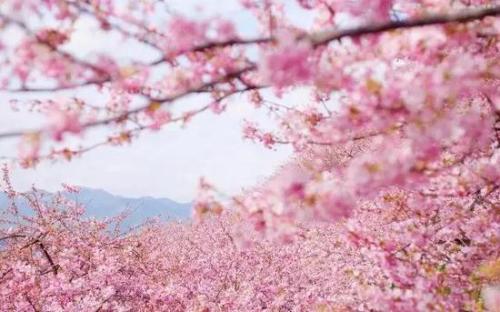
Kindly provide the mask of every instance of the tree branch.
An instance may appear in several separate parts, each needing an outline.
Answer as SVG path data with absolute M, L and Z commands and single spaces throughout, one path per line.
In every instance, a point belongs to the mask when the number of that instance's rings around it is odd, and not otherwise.
M 75 150 L 66 148 L 61 150 L 53 151 L 49 153 L 38 157 L 37 162 L 42 160 L 53 159 L 58 156 L 62 156 L 69 160 L 73 157 L 81 155 L 103 146 L 114 144 L 115 140 L 118 140 L 120 135 L 125 135 L 131 138 L 146 129 L 151 128 L 151 125 L 139 125 L 137 127 L 130 129 L 121 131 L 118 135 L 108 137 L 104 140 Z M 215 99 L 215 101 L 219 102 L 236 94 L 252 90 L 260 89 L 260 86 L 247 86 L 246 88 L 229 91 L 223 95 Z M 196 116 L 210 109 L 212 102 L 209 103 L 195 110 L 189 112 L 189 118 Z M 172 118 L 168 122 L 169 124 L 186 121 L 186 114 L 182 114 Z M 0 156 L 0 160 L 17 161 L 17 157 L 12 157 Z M 6 237 L 5 239 L 12 238 L 10 237 Z M 0 241 L 4 239 L 0 237 Z
M 6 236 L 0 238 L 0 242 L 1 241 L 9 239 L 24 238 L 26 237 L 26 235 L 20 234 L 19 234 L 14 234 Z
M 134 34 L 115 23 L 108 21 L 104 21 L 114 30 L 129 38 L 131 38 L 156 50 L 161 53 L 161 49 L 152 41 L 144 37 L 140 37 L 138 34 Z M 97 14 L 90 9 L 83 6 L 81 3 L 72 1 L 66 1 L 66 3 L 74 8 L 78 11 L 82 13 L 87 14 L 92 17 L 99 21 L 103 20 Z M 159 35 L 155 31 L 154 35 Z M 146 28 L 142 30 L 147 31 Z M 133 25 L 137 27 L 139 25 Z
M 88 84 L 103 83 L 111 79 L 111 75 L 105 70 L 95 65 L 84 60 L 82 60 L 66 52 L 59 49 L 55 45 L 36 34 L 23 22 L 12 18 L 0 12 L 0 19 L 2 19 L 8 23 L 15 25 L 22 29 L 27 35 L 33 38 L 40 44 L 46 47 L 51 51 L 56 54 L 73 64 L 92 70 L 97 76 L 103 77 L 99 79 L 96 78 L 86 82 L 84 82 L 83 85 Z M 82 84 L 66 86 L 62 86 L 55 88 L 33 88 L 26 89 L 24 90 L 34 92 L 47 91 L 55 91 L 73 87 L 81 86 Z M 4 90 L 7 91 L 18 91 L 16 90 Z M 19 91 L 24 91 L 22 87 Z
M 148 98 L 149 101 L 158 103 L 161 105 L 175 101 L 185 97 L 191 94 L 216 86 L 217 84 L 226 82 L 232 79 L 237 78 L 245 73 L 257 69 L 256 65 L 253 64 L 222 76 L 216 79 L 211 82 L 202 84 L 184 91 L 182 91 L 174 95 L 161 98 Z M 125 119 L 132 115 L 134 115 L 146 110 L 151 106 L 149 102 L 146 104 L 138 107 L 123 114 L 105 119 L 100 120 L 88 123 L 82 126 L 86 128 L 90 128 L 98 126 L 105 125 L 121 120 Z
M 405 20 L 393 21 L 364 26 L 343 30 L 332 30 L 304 36 L 312 42 L 315 47 L 327 44 L 332 41 L 341 39 L 345 37 L 358 37 L 364 35 L 383 32 L 396 29 L 420 27 L 421 26 L 442 24 L 456 22 L 466 22 L 475 20 L 490 16 L 495 16 L 500 14 L 500 6 L 474 10 L 470 10 L 448 15 L 433 15 L 413 20 Z M 190 94 L 195 93 L 223 82 L 239 77 L 245 73 L 255 70 L 257 66 L 254 63 L 241 69 L 227 74 L 210 82 L 164 98 L 156 99 L 149 99 L 162 104 L 172 102 L 182 98 Z M 221 42 L 213 42 L 198 46 L 190 50 L 182 53 L 194 52 L 233 45 L 265 43 L 275 41 L 274 37 L 254 39 L 247 40 L 241 39 L 237 39 Z M 109 124 L 136 114 L 149 108 L 149 102 L 147 104 L 127 112 L 119 116 L 115 116 L 92 122 L 83 125 L 83 127 L 88 128 Z M 39 133 L 43 131 L 39 130 L 32 130 L 30 131 L 17 131 L 0 133 L 0 139 L 21 136 L 27 133 Z M 54 49 L 64 55 L 72 60 L 72 56 L 64 52 Z M 151 64 L 152 65 L 158 64 L 167 60 L 163 58 Z M 17 21 L 12 21 L 25 29 L 25 25 Z M 94 69 L 92 64 L 89 64 L 82 61 L 82 64 Z M 10 21 L 11 19 L 1 14 L 0 17 Z
M 495 16 L 500 14 L 500 6 L 496 6 L 491 8 L 486 8 L 474 10 L 469 10 L 447 15 L 432 15 L 412 20 L 401 20 L 384 22 L 375 24 L 367 25 L 341 30 L 333 29 L 322 32 L 310 34 L 305 34 L 302 39 L 310 40 L 315 48 L 327 44 L 332 41 L 338 40 L 347 37 L 357 37 L 369 34 L 384 32 L 397 29 L 412 28 L 423 26 L 436 25 L 456 22 L 461 23 L 481 19 L 488 16 Z M 221 48 L 236 45 L 241 45 L 258 44 L 274 42 L 277 39 L 274 37 L 264 37 L 266 38 L 243 39 L 233 39 L 225 41 L 204 43 L 189 50 L 178 53 L 183 54 L 193 52 L 197 52 L 217 48 Z M 164 57 L 151 64 L 158 64 L 164 62 Z
M 304 35 L 303 38 L 311 41 L 314 47 L 318 47 L 346 37 L 358 37 L 364 35 L 383 32 L 398 29 L 458 22 L 466 22 L 484 18 L 488 16 L 495 16 L 500 14 L 500 5 L 495 7 L 464 11 L 453 14 L 445 15 L 432 15 L 413 20 L 398 20 L 363 26 L 342 30 L 333 29 L 318 33 Z M 222 41 L 217 41 L 205 43 L 184 51 L 180 51 L 175 55 L 171 57 L 163 56 L 147 65 L 154 66 L 173 60 L 174 58 L 187 53 L 200 52 L 217 48 L 222 48 L 230 46 L 241 45 L 260 44 L 273 42 L 277 39 L 273 37 L 265 37 L 263 38 L 246 39 L 238 38 Z M 47 92 L 65 90 L 70 89 L 108 82 L 112 79 L 109 76 L 107 79 L 97 80 L 90 80 L 83 83 L 50 88 L 23 88 L 12 90 L 4 90 L 10 92 Z M 114 28 L 118 31 L 134 38 L 154 48 L 158 48 L 154 43 L 149 40 L 143 40 L 120 28 Z M 13 20 L 0 13 L 0 17 L 19 26 L 29 32 L 29 30 L 24 23 Z M 82 64 L 88 66 L 94 70 L 101 71 L 100 69 L 89 63 Z M 62 52 L 67 57 L 74 59 L 70 54 Z M 69 2 L 74 6 L 77 4 Z M 40 43 L 47 44 L 45 41 Z M 87 10 L 89 14 L 93 13 Z M 49 45 L 53 50 L 53 46 Z
M 385 22 L 370 25 L 366 25 L 350 29 L 342 30 L 329 30 L 321 33 L 310 35 L 308 36 L 312 42 L 314 46 L 320 46 L 335 40 L 341 39 L 345 37 L 357 37 L 369 34 L 379 33 L 399 29 L 413 28 L 417 27 L 450 23 L 462 23 L 480 19 L 489 16 L 493 16 L 500 15 L 500 6 L 496 6 L 492 7 L 473 10 L 466 10 L 452 14 L 440 15 L 431 15 L 412 20 L 401 20 Z
M 59 267 L 59 265 L 55 264 L 52 258 L 45 247 L 43 243 L 39 240 L 38 239 L 38 243 L 43 253 L 50 265 L 55 276 L 56 275 L 57 275 Z

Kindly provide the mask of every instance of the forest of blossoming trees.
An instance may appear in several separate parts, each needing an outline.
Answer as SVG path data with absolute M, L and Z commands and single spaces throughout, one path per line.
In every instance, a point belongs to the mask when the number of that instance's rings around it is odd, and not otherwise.
M 191 18 L 169 10 L 169 0 L 5 0 L 0 2 L 0 91 L 12 97 L 29 94 L 31 98 L 0 102 L 16 110 L 25 106 L 44 117 L 45 124 L 38 128 L 17 128 L 0 133 L 0 140 L 15 140 L 18 149 L 14 157 L 5 157 L 0 187 L 12 201 L 0 216 L 0 311 L 426 311 L 500 311 L 500 0 L 233 0 L 253 16 L 258 26 L 250 34 L 240 35 L 238 23 L 229 17 Z M 67 162 L 105 146 L 133 145 L 143 134 L 181 123 L 187 127 L 199 114 L 224 114 L 233 96 L 244 96 L 249 104 L 274 116 L 272 128 L 247 121 L 240 130 L 242 137 L 271 149 L 284 145 L 293 146 L 294 156 L 266 180 L 227 199 L 207 177 L 200 181 L 192 221 L 182 223 L 153 220 L 125 232 L 119 229 L 122 215 L 102 221 L 83 217 L 85 207 L 58 194 L 48 199 L 39 191 L 20 192 L 12 186 L 9 173 L 13 167 L 33 168 L 44 162 Z M 73 40 L 74 24 L 84 16 L 97 22 L 101 32 L 137 43 L 157 58 L 137 60 L 116 59 L 112 53 L 97 53 L 84 57 L 71 53 L 64 47 Z M 266 100 L 271 95 L 279 99 L 297 90 L 308 92 L 301 104 Z M 91 145 L 74 143 L 97 127 L 104 136 Z M 67 93 L 84 88 L 100 96 L 98 103 Z M 30 216 L 19 214 L 16 197 L 28 201 L 33 212 Z M 182 110 L 177 101 L 194 96 L 199 107 Z M 314 21 L 305 28 L 297 14 L 289 14 L 290 7 Z M 79 191 L 68 184 L 66 192 Z M 40 93 L 55 95 L 37 98 Z

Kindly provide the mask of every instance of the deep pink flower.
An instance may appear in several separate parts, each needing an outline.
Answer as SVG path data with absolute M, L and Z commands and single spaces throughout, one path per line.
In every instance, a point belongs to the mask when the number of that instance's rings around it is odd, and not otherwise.
M 311 57 L 312 49 L 309 42 L 297 40 L 296 36 L 290 32 L 282 31 L 278 36 L 278 43 L 276 48 L 265 53 L 260 64 L 260 72 L 264 80 L 280 89 L 288 86 L 302 84 L 308 82 L 311 78 L 313 74 L 313 65 L 310 59 Z
M 338 221 L 343 218 L 350 217 L 356 206 L 356 202 L 353 196 L 346 193 L 341 193 L 339 190 L 330 194 L 323 198 L 320 206 L 318 207 L 320 218 L 330 221 Z

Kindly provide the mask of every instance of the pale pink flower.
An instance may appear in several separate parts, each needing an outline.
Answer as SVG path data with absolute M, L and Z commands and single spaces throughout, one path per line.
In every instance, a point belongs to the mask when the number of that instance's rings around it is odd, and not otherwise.
M 38 162 L 41 145 L 40 134 L 26 134 L 22 139 L 19 144 L 18 149 L 18 156 L 20 160 L 20 165 L 24 168 L 28 168 L 34 166 Z
M 170 112 L 162 109 L 158 109 L 154 111 L 147 112 L 147 116 L 152 120 L 152 124 L 148 127 L 153 130 L 157 130 L 161 129 L 161 127 L 169 122 L 170 122 L 172 117 Z
M 276 194 L 280 196 L 284 196 L 285 200 L 291 199 L 293 200 L 303 198 L 305 195 L 305 187 L 308 180 L 310 177 L 305 169 L 295 164 L 291 163 L 281 167 L 279 171 L 266 183 L 265 188 Z
M 62 188 L 63 186 L 64 190 L 70 193 L 79 193 L 81 188 L 77 186 L 68 184 L 66 183 L 62 183 Z
M 272 133 L 264 133 L 261 138 L 261 140 L 265 147 L 271 148 L 276 142 L 275 138 Z
M 233 23 L 229 21 L 225 20 L 219 20 L 216 25 L 217 39 L 217 40 L 222 41 L 226 41 L 237 38 L 237 35 L 236 30 Z
M 202 44 L 206 39 L 206 31 L 207 27 L 206 23 L 203 23 L 192 21 L 180 16 L 176 16 L 170 21 L 169 26 L 169 41 L 166 48 L 168 54 L 175 54 L 187 51 L 198 45 Z
M 484 305 L 488 312 L 500 312 L 500 284 L 496 284 L 498 285 L 489 285 L 483 288 L 481 293 L 484 301 Z
M 226 106 L 219 101 L 215 101 L 211 103 L 210 106 L 211 111 L 216 114 L 220 114 L 225 111 Z
M 57 141 L 61 141 L 63 137 L 64 133 L 70 133 L 77 134 L 82 131 L 82 126 L 79 119 L 79 115 L 77 112 L 64 110 L 57 108 L 53 108 L 48 111 L 47 115 L 48 119 L 48 124 L 47 129 L 53 139 Z
M 351 14 L 352 16 L 364 18 L 368 20 L 381 20 L 388 19 L 390 10 L 393 4 L 393 0 L 346 0 L 342 1 L 336 1 L 333 5 L 339 12 L 343 12 Z
M 258 131 L 254 123 L 246 122 L 245 123 L 243 127 L 243 137 L 247 139 L 253 140 L 257 137 L 258 133 Z

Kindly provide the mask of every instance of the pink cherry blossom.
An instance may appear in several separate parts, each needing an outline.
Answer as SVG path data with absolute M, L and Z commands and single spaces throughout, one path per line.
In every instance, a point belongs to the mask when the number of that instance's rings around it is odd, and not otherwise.
M 18 154 L 20 161 L 21 166 L 25 168 L 33 167 L 39 161 L 41 145 L 41 139 L 39 134 L 27 134 L 20 143 L 18 147 Z
M 391 10 L 394 0 L 350 0 L 348 1 L 338 1 L 332 4 L 337 10 L 351 14 L 354 16 L 362 16 L 370 20 L 383 20 L 389 18 L 390 8 Z
M 77 134 L 82 131 L 82 127 L 79 118 L 79 114 L 75 112 L 67 111 L 57 108 L 53 108 L 47 113 L 48 121 L 47 131 L 48 131 L 53 139 L 57 141 L 62 141 L 64 133 L 70 133 Z
M 495 285 L 491 286 L 488 286 L 482 289 L 482 296 L 484 301 L 484 305 L 488 312 L 489 311 L 496 312 L 500 311 L 500 286 L 499 285 Z
M 192 48 L 196 45 L 204 43 L 206 34 L 206 24 L 192 21 L 180 16 L 175 16 L 169 23 L 169 28 L 168 30 L 171 36 L 171 40 L 167 44 L 166 50 L 167 50 L 169 54 L 173 54 L 186 51 Z
M 303 84 L 308 82 L 311 78 L 313 74 L 313 64 L 311 60 L 312 54 L 312 50 L 309 43 L 300 40 L 291 33 L 287 31 L 282 31 L 278 38 L 278 43 L 277 47 L 265 52 L 260 63 L 260 68 L 262 75 L 266 81 L 279 89 L 295 84 Z
M 0 308 L 13 311 L 496 311 L 498 304 L 500 169 L 500 78 L 498 33 L 500 8 L 497 0 L 439 0 L 417 1 L 381 0 L 240 0 L 216 17 L 203 8 L 179 10 L 166 1 L 101 0 L 97 1 L 13 0 L 3 2 L 0 11 L 0 79 L 2 96 L 17 97 L 13 113 L 46 113 L 47 124 L 38 129 L 18 127 L 0 131 L 0 140 L 18 138 L 17 156 L 0 155 L 5 162 L 0 189 L 8 195 L 8 203 L 1 210 Z M 261 122 L 251 113 L 242 117 L 242 129 L 226 129 L 272 150 L 289 147 L 293 155 L 282 167 L 237 194 L 225 194 L 217 185 L 200 180 L 198 196 L 193 201 L 193 221 L 177 222 L 149 220 L 137 228 L 124 230 L 128 213 L 101 220 L 86 217 L 85 206 L 64 196 L 78 189 L 63 183 L 64 192 L 50 195 L 36 189 L 17 192 L 9 178 L 9 167 L 20 171 L 46 161 L 68 161 L 106 145 L 117 147 L 140 140 L 145 131 L 165 129 L 176 122 L 187 128 L 202 113 L 226 114 L 238 99 L 254 108 L 260 116 L 268 115 L 270 122 Z M 92 26 L 96 37 L 105 38 L 103 47 L 79 41 L 87 35 L 81 21 Z M 97 128 L 90 146 L 82 134 Z M 81 135 L 68 140 L 68 133 Z M 74 49 L 84 43 L 85 50 Z

